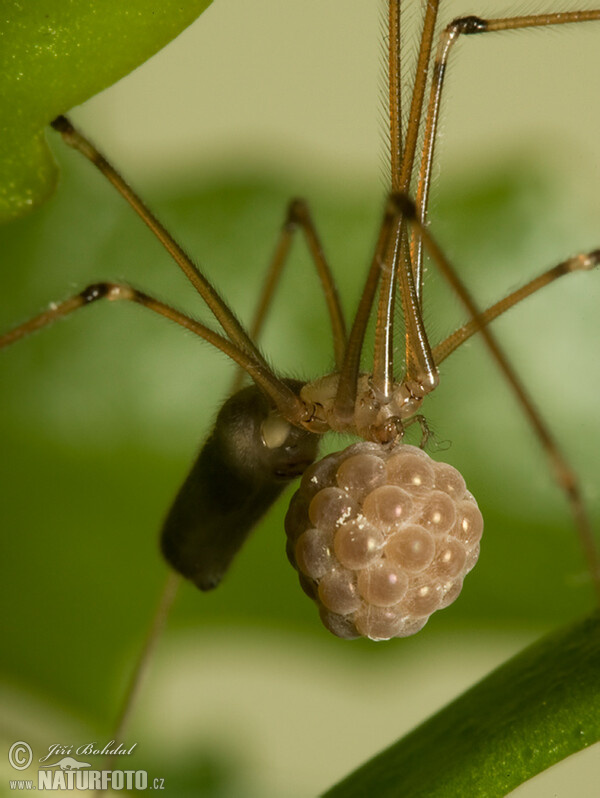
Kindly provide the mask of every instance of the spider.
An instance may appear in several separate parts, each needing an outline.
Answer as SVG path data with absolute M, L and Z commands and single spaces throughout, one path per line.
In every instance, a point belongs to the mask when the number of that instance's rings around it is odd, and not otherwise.
M 387 215 L 388 219 L 392 219 L 391 224 L 395 224 L 395 219 L 399 218 L 404 213 L 406 217 L 407 212 L 410 217 L 410 225 L 406 224 L 406 235 L 413 235 L 413 244 L 416 252 L 419 248 L 418 241 L 419 235 L 427 236 L 429 234 L 418 225 L 418 213 L 417 216 L 417 222 L 413 223 L 411 206 L 407 202 L 405 195 L 408 191 L 410 187 L 406 187 L 406 191 L 396 187 L 398 194 L 388 206 Z M 431 257 L 437 254 L 436 246 L 434 241 L 429 241 L 426 237 L 423 243 L 425 249 Z M 60 122 L 56 125 L 68 136 L 73 135 L 70 128 L 67 123 Z M 590 255 L 584 265 L 589 268 L 595 264 L 595 255 Z M 96 293 L 88 293 L 86 296 L 87 299 L 91 299 L 102 294 L 104 289 L 96 289 Z M 314 412 L 309 407 L 308 416 L 304 418 L 305 422 L 309 418 L 309 423 L 313 423 L 315 416 Z M 306 405 L 313 404 L 320 404 L 309 398 L 305 403 Z M 388 432 L 386 427 L 385 435 L 381 430 L 377 432 L 380 436 L 385 438 Z M 471 320 L 471 329 L 475 329 L 477 325 Z M 414 343 L 409 345 L 409 350 L 414 352 Z M 471 23 L 476 29 L 478 23 L 472 20 Z M 313 424 L 313 429 L 320 433 L 322 429 L 316 428 Z M 401 430 L 400 427 L 396 427 L 396 432 L 400 435 Z M 296 423 L 299 419 L 299 416 L 293 416 Z M 389 340 L 385 346 L 389 347 L 392 345 Z M 289 402 L 294 402 L 287 393 Z M 387 444 L 391 442 L 386 439 L 382 442 Z M 415 338 L 418 338 L 420 334 L 418 331 Z M 371 424 L 368 426 L 379 426 L 376 424 Z M 399 170 L 395 167 L 395 173 Z M 432 260 L 437 260 L 434 256 Z M 385 345 L 381 343 L 381 348 Z

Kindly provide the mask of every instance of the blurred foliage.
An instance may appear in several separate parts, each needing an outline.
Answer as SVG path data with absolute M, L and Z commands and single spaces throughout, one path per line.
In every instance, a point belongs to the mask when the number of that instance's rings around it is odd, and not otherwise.
M 0 72 L 2 79 L 0 104 L 0 222 L 25 214 L 46 199 L 55 186 L 57 177 L 56 166 L 46 143 L 44 128 L 59 115 L 109 86 L 138 66 L 174 38 L 210 4 L 211 0 L 163 0 L 160 4 L 149 0 L 130 0 L 125 4 L 117 0 L 70 0 L 38 0 L 34 3 L 4 0 L 0 20 Z
M 367 795 L 389 798 L 408 794 L 413 798 L 449 798 L 462 796 L 500 798 L 540 771 L 600 739 L 600 685 L 598 681 L 600 666 L 600 617 L 597 613 L 584 621 L 545 638 L 519 654 L 411 733 L 362 767 L 326 794 L 330 798 L 360 798 Z
M 109 735 L 126 674 L 132 666 L 167 573 L 156 546 L 160 522 L 229 387 L 234 369 L 205 343 L 139 308 L 118 303 L 100 303 L 1 353 L 0 435 L 2 440 L 0 526 L 4 537 L 2 567 L 4 639 L 3 683 Z M 218 591 L 204 595 L 185 585 L 170 621 L 174 630 L 270 630 L 321 646 L 324 653 L 342 648 L 347 662 L 386 663 L 399 652 L 417 651 L 422 642 L 457 630 L 546 629 L 573 618 L 591 606 L 591 589 L 565 502 L 554 484 L 537 443 L 480 343 L 472 342 L 443 365 L 441 386 L 425 408 L 436 436 L 432 454 L 459 467 L 480 504 L 486 523 L 481 559 L 456 604 L 435 616 L 418 638 L 377 644 L 329 639 L 285 558 L 283 527 L 286 499 L 278 504 L 259 527 Z M 89 283 L 105 278 L 123 279 L 206 320 L 209 315 L 155 241 L 89 165 L 57 147 L 63 167 L 62 188 L 46 207 L 0 230 L 3 265 L 0 329 L 4 330 Z M 487 303 L 580 247 L 593 246 L 586 233 L 561 221 L 552 204 L 552 189 L 533 159 L 510 162 L 447 186 L 438 200 L 432 226 L 482 303 Z M 597 375 L 589 365 L 598 324 L 593 274 L 563 279 L 495 325 L 589 488 L 597 471 Z M 192 254 L 243 319 L 248 319 L 289 198 L 286 180 L 248 174 L 223 181 L 197 174 L 193 184 L 164 186 L 149 198 L 151 206 Z M 326 313 L 311 265 L 298 241 L 264 337 L 264 351 L 281 372 L 304 379 L 325 372 L 332 364 Z M 309 198 L 348 313 L 355 307 L 375 236 L 383 198 L 375 186 L 322 188 Z M 436 342 L 461 322 L 464 314 L 437 277 L 428 273 L 426 315 Z M 236 795 L 236 784 L 228 784 L 227 753 L 195 754 L 209 796 Z M 566 363 L 562 347 L 568 347 L 568 370 L 580 376 L 576 397 L 561 372 Z M 189 764 L 174 769 L 181 780 Z

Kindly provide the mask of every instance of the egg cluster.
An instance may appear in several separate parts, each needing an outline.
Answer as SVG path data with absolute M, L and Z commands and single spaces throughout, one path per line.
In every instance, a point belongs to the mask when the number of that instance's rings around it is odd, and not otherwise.
M 409 636 L 420 630 L 433 612 L 451 604 L 460 593 L 464 577 L 473 567 L 478 559 L 483 520 L 475 499 L 467 490 L 463 476 L 452 466 L 437 462 L 415 446 L 399 444 L 390 449 L 374 443 L 362 442 L 322 459 L 305 472 L 299 489 L 293 497 L 286 517 L 287 551 L 291 563 L 298 571 L 302 588 L 317 603 L 322 621 L 333 634 L 348 639 L 362 636 L 375 640 Z

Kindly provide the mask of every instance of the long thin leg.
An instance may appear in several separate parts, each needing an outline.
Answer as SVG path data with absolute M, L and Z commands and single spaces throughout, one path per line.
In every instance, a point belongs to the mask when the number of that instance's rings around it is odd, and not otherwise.
M 371 263 L 351 329 L 341 370 L 335 402 L 335 413 L 337 418 L 350 422 L 353 416 L 357 391 L 357 383 L 360 365 L 360 361 L 364 340 L 380 277 L 384 260 L 384 254 L 388 245 L 396 219 L 396 214 L 393 208 L 387 203 Z
M 439 380 L 429 345 L 413 278 L 405 223 L 398 219 L 386 249 L 376 319 L 373 376 L 373 387 L 384 398 L 390 397 L 394 383 L 394 309 L 396 290 L 399 288 L 405 322 L 406 352 L 406 383 L 417 396 L 422 396 L 434 389 Z M 405 193 L 409 191 L 413 173 L 427 80 L 428 70 L 438 11 L 439 0 L 428 0 L 426 7 L 404 144 L 400 141 L 399 108 L 400 86 L 400 70 L 399 55 L 392 52 L 399 45 L 400 23 L 399 3 L 395 0 L 389 4 L 388 23 L 389 56 L 388 61 L 390 91 L 389 95 L 391 154 L 391 187 L 393 192 Z M 398 169 L 398 152 L 403 151 Z
M 258 339 L 288 256 L 293 237 L 299 228 L 303 231 L 320 279 L 329 312 L 332 328 L 336 366 L 341 368 L 346 345 L 346 331 L 344 317 L 336 285 L 324 255 L 322 247 L 305 200 L 294 199 L 289 204 L 283 226 L 266 276 L 250 330 L 252 340 Z M 121 742 L 125 735 L 131 715 L 135 706 L 149 662 L 156 648 L 182 578 L 171 572 L 164 587 L 156 610 L 153 615 L 147 635 L 124 693 L 111 737 L 117 742 Z M 231 393 L 239 389 L 245 370 L 240 366 L 233 383 Z M 107 761 L 105 769 L 111 769 L 111 761 Z
M 329 314 L 332 332 L 336 369 L 341 369 L 346 347 L 346 324 L 336 284 L 325 256 L 323 248 L 306 201 L 301 199 L 293 199 L 289 203 L 281 230 L 261 291 L 252 322 L 249 329 L 250 335 L 254 342 L 258 340 L 288 257 L 292 241 L 299 228 L 303 233 L 320 281 Z M 240 389 L 243 378 L 243 371 L 238 371 L 232 384 L 231 394 Z
M 439 5 L 439 0 L 428 0 L 426 7 L 416 68 L 414 85 L 412 90 L 411 103 L 401 163 L 400 172 L 392 175 L 392 191 L 396 192 L 405 193 L 409 190 L 413 172 L 427 82 L 429 64 L 434 37 Z M 390 25 L 395 23 L 393 10 L 390 10 Z M 395 76 L 391 72 L 390 81 L 393 87 Z M 390 43 L 394 44 L 393 40 L 390 36 Z
M 394 382 L 393 336 L 396 283 L 400 282 L 400 293 L 406 325 L 406 357 L 407 381 L 418 395 L 423 395 L 434 388 L 438 381 L 436 368 L 428 342 L 413 279 L 405 227 L 388 206 L 384 218 L 371 267 L 350 336 L 336 398 L 336 413 L 343 419 L 351 414 L 356 393 L 356 381 L 364 336 L 377 285 L 381 282 L 376 321 L 373 373 L 373 387 L 384 398 L 390 395 Z M 401 29 L 400 0 L 390 0 L 388 8 L 388 49 L 390 162 L 392 191 L 408 192 L 413 172 L 427 81 L 428 70 L 439 4 L 439 0 L 428 0 L 424 19 L 406 132 L 403 141 L 401 99 L 401 68 L 400 49 Z
M 447 66 L 452 47 L 461 35 L 470 35 L 535 27 L 544 27 L 600 20 L 600 9 L 591 10 L 488 19 L 472 16 L 456 19 L 447 26 L 440 36 L 433 69 L 433 75 L 425 121 L 424 138 L 416 194 L 416 204 L 420 221 L 426 223 L 432 167 L 437 136 L 440 107 Z M 422 266 L 422 249 L 417 235 L 411 242 L 411 254 L 418 296 L 422 296 L 423 271 Z
M 389 109 L 390 153 L 390 172 L 393 180 L 400 176 L 403 151 L 402 116 L 402 70 L 401 47 L 402 42 L 401 31 L 401 0 L 390 0 L 388 8 L 388 61 Z
M 345 322 L 335 282 L 324 255 L 320 241 L 306 203 L 302 200 L 294 199 L 289 204 L 282 229 L 263 287 L 249 332 L 254 341 L 259 336 L 288 255 L 294 234 L 300 228 L 304 233 L 322 285 L 331 320 L 336 361 L 340 369 L 346 342 Z M 117 742 L 122 742 L 138 696 L 146 670 L 163 630 L 181 580 L 178 575 L 170 573 L 164 587 L 142 648 L 122 699 L 112 738 Z M 244 371 L 241 366 L 230 393 L 235 392 L 239 387 Z M 106 769 L 112 769 L 110 760 L 106 765 Z
M 390 172 L 392 187 L 399 191 L 404 154 L 402 108 L 401 13 L 401 0 L 390 0 L 388 7 L 388 81 L 389 91 L 388 100 L 389 122 Z M 385 396 L 389 394 L 393 383 L 393 324 L 395 297 L 394 278 L 394 256 L 396 247 L 391 237 L 383 249 L 385 263 L 392 262 L 392 268 L 383 276 L 377 313 L 376 344 L 374 353 L 373 372 L 374 383 Z
M 152 616 L 148 630 L 126 688 L 119 707 L 119 712 L 110 737 L 117 743 L 124 743 L 131 716 L 140 692 L 148 666 L 162 634 L 182 580 L 179 576 L 170 570 L 160 595 L 157 606 Z M 106 758 L 103 769 L 112 771 L 115 755 Z M 105 790 L 98 790 L 95 795 L 100 796 L 105 794 Z
M 347 337 L 345 320 L 336 284 L 326 260 L 323 249 L 308 207 L 305 201 L 296 199 L 291 203 L 289 211 L 289 223 L 301 228 L 321 282 L 324 296 L 329 313 L 332 331 L 336 368 L 341 368 L 345 352 Z
M 485 318 L 479 311 L 471 296 L 454 269 L 424 224 L 419 220 L 417 209 L 413 201 L 406 197 L 397 195 L 393 198 L 398 204 L 399 211 L 414 224 L 423 240 L 424 245 L 440 271 L 462 302 L 485 341 L 491 354 L 511 387 L 526 416 L 529 420 L 549 459 L 558 483 L 564 491 L 571 509 L 597 597 L 600 603 L 600 557 L 595 542 L 591 524 L 576 476 L 539 413 L 521 381 L 514 371 L 510 363 L 486 324 Z
M 219 349 L 250 374 L 254 381 L 275 401 L 280 400 L 281 396 L 277 386 L 270 386 L 271 370 L 266 371 L 246 351 L 240 350 L 226 338 L 197 321 L 152 297 L 127 285 L 106 282 L 93 284 L 62 302 L 51 305 L 49 309 L 0 337 L 0 350 L 94 302 L 104 299 L 111 301 L 126 300 L 139 304 L 193 332 Z M 124 694 L 112 738 L 118 742 L 122 740 L 142 682 L 143 676 L 160 636 L 180 581 L 178 576 L 171 574 L 164 588 L 147 636 Z M 291 392 L 291 406 L 289 412 L 295 413 L 294 405 L 304 408 L 303 403 Z M 283 408 L 278 406 L 284 416 Z
M 268 395 L 272 397 L 278 409 L 291 423 L 300 424 L 306 415 L 301 403 L 291 401 L 289 388 L 278 379 L 231 310 L 208 280 L 122 177 L 91 143 L 73 127 L 69 120 L 62 116 L 53 121 L 52 126 L 60 133 L 67 144 L 82 153 L 110 182 L 136 212 L 163 245 L 201 296 L 238 351 L 244 351 L 248 353 L 264 375 L 269 374 L 268 381 L 270 385 Z
M 289 204 L 286 216 L 264 284 L 250 329 L 250 334 L 254 341 L 258 338 L 286 262 L 292 240 L 299 227 L 303 231 L 320 279 L 330 316 L 333 335 L 336 364 L 340 369 L 346 345 L 345 321 L 334 279 L 324 255 L 320 241 L 306 203 L 302 200 L 294 199 Z M 122 741 L 139 694 L 145 673 L 163 630 L 181 580 L 178 575 L 170 573 L 164 587 L 142 648 L 122 699 L 112 737 L 117 743 Z M 244 370 L 241 365 L 232 386 L 231 393 L 239 389 Z M 105 769 L 111 769 L 111 761 L 107 761 Z
M 300 420 L 308 415 L 307 410 L 302 401 L 266 367 L 245 351 L 239 349 L 228 339 L 197 321 L 141 291 L 124 284 L 105 282 L 93 284 L 62 302 L 53 304 L 49 309 L 0 337 L 0 349 L 8 346 L 63 317 L 98 300 L 106 299 L 110 301 L 125 300 L 137 303 L 173 321 L 207 341 L 240 365 L 272 400 L 282 415 L 293 424 L 292 419 Z
M 562 262 L 543 273 L 490 307 L 480 314 L 479 323 L 473 320 L 467 322 L 434 348 L 433 353 L 437 366 L 474 334 L 480 331 L 480 324 L 488 325 L 499 316 L 526 298 L 562 276 L 578 271 L 589 271 L 600 264 L 600 249 L 587 253 L 577 255 Z

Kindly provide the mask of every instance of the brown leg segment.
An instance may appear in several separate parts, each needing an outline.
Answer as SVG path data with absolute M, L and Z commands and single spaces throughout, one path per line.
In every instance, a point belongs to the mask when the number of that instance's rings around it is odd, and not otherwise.
M 441 99 L 450 51 L 460 36 L 532 28 L 536 28 L 587 22 L 600 20 L 600 9 L 593 10 L 489 19 L 472 16 L 456 19 L 447 26 L 440 36 L 434 64 L 432 81 L 425 120 L 423 146 L 416 193 L 416 202 L 420 222 L 426 222 L 431 178 L 431 172 L 437 135 Z M 422 284 L 423 278 L 421 245 L 418 236 L 411 241 L 411 255 L 418 296 L 422 297 Z M 404 187 L 403 192 L 408 192 Z
M 201 296 L 233 344 L 231 351 L 226 353 L 242 366 L 273 400 L 280 413 L 292 424 L 301 425 L 307 414 L 302 404 L 275 374 L 225 301 L 184 251 L 126 182 L 104 157 L 65 117 L 61 115 L 51 125 L 60 133 L 67 144 L 82 153 L 112 184 L 149 228 L 169 253 Z M 197 332 L 223 351 L 221 335 L 213 340 L 202 332 Z M 244 365 L 238 357 L 245 352 L 249 356 Z M 164 309 L 163 303 L 156 303 Z M 162 314 L 174 319 L 168 313 Z M 211 336 L 217 335 L 209 330 Z M 110 298 L 124 298 L 114 296 Z
M 110 301 L 125 300 L 137 303 L 160 315 L 165 317 L 196 334 L 224 353 L 245 370 L 255 382 L 272 400 L 282 416 L 292 423 L 299 422 L 309 414 L 301 400 L 265 366 L 244 350 L 240 350 L 226 338 L 192 318 L 142 292 L 127 285 L 109 282 L 90 284 L 80 292 L 59 303 L 53 304 L 49 309 L 0 337 L 0 349 L 4 348 L 83 307 L 99 300 L 106 299 Z
M 250 329 L 250 335 L 254 342 L 258 340 L 288 257 L 293 238 L 299 229 L 303 232 L 309 251 L 318 274 L 329 314 L 332 332 L 336 368 L 341 369 L 346 347 L 346 325 L 335 280 L 324 254 L 323 248 L 307 204 L 303 199 L 292 199 L 289 204 L 286 215 L 261 291 Z M 241 387 L 244 372 L 237 372 L 229 392 L 233 393 Z
M 485 314 L 481 314 L 471 296 L 454 269 L 428 230 L 418 218 L 416 206 L 411 200 L 403 196 L 395 196 L 399 208 L 418 230 L 424 245 L 440 271 L 460 299 L 470 315 L 478 331 L 484 339 L 492 356 L 508 382 L 537 436 L 548 457 L 557 481 L 567 497 L 576 526 L 597 597 L 600 604 L 600 556 L 596 545 L 590 520 L 583 499 L 579 483 L 575 474 L 538 411 L 521 381 L 514 371 L 510 363 L 486 324 Z
M 420 397 L 434 389 L 438 380 L 422 317 L 420 304 L 414 282 L 405 223 L 399 215 L 394 222 L 390 239 L 385 249 L 381 272 L 381 285 L 376 318 L 373 377 L 373 387 L 383 398 L 390 397 L 394 382 L 394 308 L 396 291 L 399 291 L 405 322 L 406 352 L 406 384 Z M 414 166 L 428 76 L 428 70 L 440 0 L 428 0 L 425 12 L 406 132 L 402 142 L 400 102 L 401 88 L 399 84 L 401 75 L 399 54 L 392 52 L 398 46 L 400 39 L 400 6 L 398 2 L 389 2 L 388 13 L 389 57 L 388 61 L 391 152 L 391 188 L 393 192 L 407 193 L 410 189 Z
M 129 680 L 119 708 L 119 713 L 115 723 L 114 729 L 111 734 L 116 743 L 123 743 L 128 730 L 130 719 L 151 660 L 162 634 L 182 580 L 180 576 L 170 571 L 163 587 L 156 607 L 154 611 L 143 643 Z M 115 754 L 106 758 L 103 769 L 108 770 L 114 769 Z M 101 790 L 94 793 L 98 796 L 104 795 L 105 791 Z
M 474 334 L 480 331 L 480 324 L 488 325 L 499 316 L 526 298 L 560 277 L 578 271 L 588 271 L 600 264 L 600 249 L 591 252 L 575 256 L 564 261 L 543 273 L 490 307 L 479 315 L 479 324 L 473 320 L 466 323 L 434 348 L 433 353 L 437 366 Z
M 365 336 L 376 293 L 380 278 L 385 252 L 389 244 L 397 216 L 393 208 L 387 203 L 371 263 L 364 286 L 349 336 L 339 381 L 335 404 L 336 415 L 339 419 L 349 421 L 353 418 L 357 389 L 357 383 L 360 365 L 360 360 Z

